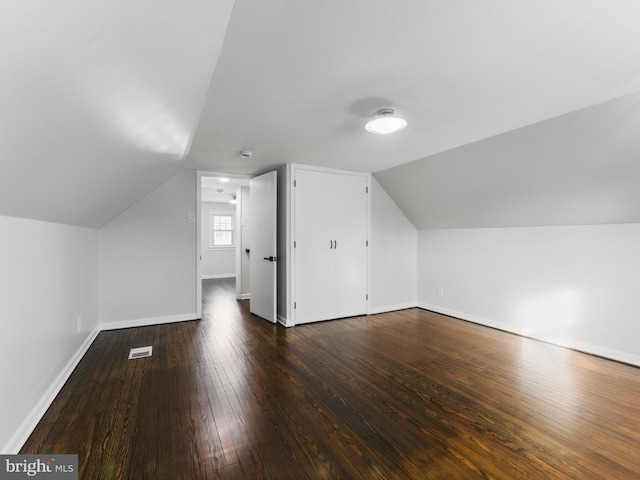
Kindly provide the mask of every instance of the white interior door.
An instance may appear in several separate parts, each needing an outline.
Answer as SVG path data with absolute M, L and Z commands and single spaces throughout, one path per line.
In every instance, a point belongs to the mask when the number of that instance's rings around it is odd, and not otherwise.
M 276 266 L 277 256 L 277 172 L 273 171 L 254 178 L 250 180 L 250 221 L 249 225 L 250 247 L 250 275 L 251 281 L 250 312 L 274 323 L 277 319 L 277 270 Z

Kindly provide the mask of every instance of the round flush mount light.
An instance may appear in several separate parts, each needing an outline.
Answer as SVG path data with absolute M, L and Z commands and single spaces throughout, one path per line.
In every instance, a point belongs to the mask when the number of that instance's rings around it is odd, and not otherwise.
M 395 116 L 395 111 L 391 108 L 385 108 L 377 111 L 375 118 L 371 120 L 365 125 L 365 129 L 370 133 L 385 134 L 396 132 L 403 129 L 407 126 L 406 120 L 400 117 Z
M 242 150 L 239 152 L 239 156 L 244 159 L 250 158 L 253 154 L 253 152 L 251 151 L 246 150 Z

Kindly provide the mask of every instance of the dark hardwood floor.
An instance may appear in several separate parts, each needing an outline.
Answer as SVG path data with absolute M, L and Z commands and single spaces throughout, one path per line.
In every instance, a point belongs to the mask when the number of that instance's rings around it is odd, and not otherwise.
M 417 309 L 300 326 L 288 330 L 250 315 L 247 301 L 236 302 L 231 282 L 206 280 L 203 321 L 101 332 L 20 453 L 79 453 L 81 479 L 511 479 L 640 479 L 640 369 L 545 344 Z M 127 361 L 130 348 L 153 344 L 153 357 Z

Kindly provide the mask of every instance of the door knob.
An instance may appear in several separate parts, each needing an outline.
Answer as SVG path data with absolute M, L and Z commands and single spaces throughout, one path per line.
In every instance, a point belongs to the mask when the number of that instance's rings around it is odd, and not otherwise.
M 267 260 L 271 262 L 275 262 L 277 261 L 277 257 L 273 256 L 268 256 L 270 257 L 264 257 L 265 260 Z

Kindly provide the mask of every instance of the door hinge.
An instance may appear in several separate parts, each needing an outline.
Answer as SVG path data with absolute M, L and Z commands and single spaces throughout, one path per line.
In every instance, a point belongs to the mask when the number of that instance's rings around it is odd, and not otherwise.
M 369 243 L 367 239 L 366 241 L 366 247 L 370 246 L 369 245 Z
M 368 300 L 368 294 L 366 294 L 366 300 Z
M 297 185 L 297 180 L 294 180 L 294 187 L 298 186 Z
M 369 192 L 368 186 L 364 188 L 366 188 L 366 193 L 370 193 Z
M 297 242 L 295 240 L 294 242 L 294 248 L 298 247 L 297 246 Z
M 294 309 L 297 309 L 297 302 L 294 302 Z

